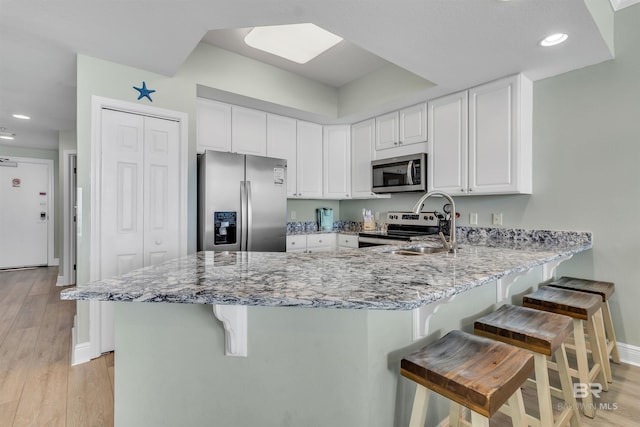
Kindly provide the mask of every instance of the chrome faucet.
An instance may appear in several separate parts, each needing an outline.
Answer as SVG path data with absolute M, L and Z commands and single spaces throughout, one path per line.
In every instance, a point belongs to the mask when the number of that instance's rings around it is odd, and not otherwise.
M 413 213 L 419 214 L 422 210 L 425 200 L 432 196 L 440 196 L 447 199 L 451 206 L 451 214 L 450 225 L 449 240 L 447 241 L 442 232 L 438 232 L 443 244 L 444 248 L 451 252 L 456 253 L 457 249 L 456 235 L 455 237 L 456 229 L 455 221 L 456 215 L 455 204 L 453 198 L 447 193 L 439 191 L 432 191 L 424 194 L 413 207 Z

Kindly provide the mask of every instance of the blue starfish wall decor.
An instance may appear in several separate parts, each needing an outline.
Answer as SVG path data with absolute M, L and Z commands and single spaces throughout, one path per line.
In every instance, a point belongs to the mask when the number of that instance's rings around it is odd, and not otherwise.
M 139 92 L 138 100 L 143 99 L 141 98 L 146 97 L 150 102 L 154 102 L 153 101 L 149 95 L 153 93 L 157 90 L 147 89 L 146 84 L 146 82 L 142 81 L 142 86 L 141 88 L 137 87 L 132 87 Z

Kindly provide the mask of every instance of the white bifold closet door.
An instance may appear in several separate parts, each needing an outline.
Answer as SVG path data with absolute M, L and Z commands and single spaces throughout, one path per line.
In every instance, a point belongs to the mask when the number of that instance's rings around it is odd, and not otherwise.
M 179 122 L 112 110 L 103 109 L 102 114 L 101 190 L 100 205 L 101 228 L 100 257 L 100 275 L 103 279 L 122 274 L 135 269 L 156 264 L 179 256 L 180 220 L 180 181 Z M 102 352 L 112 350 L 113 322 L 113 307 L 107 304 L 102 307 L 103 335 L 101 341 Z

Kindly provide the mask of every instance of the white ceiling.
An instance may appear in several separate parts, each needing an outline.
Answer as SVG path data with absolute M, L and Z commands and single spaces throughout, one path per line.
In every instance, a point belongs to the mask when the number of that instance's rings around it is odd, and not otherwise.
M 296 70 L 331 85 L 339 86 L 388 61 L 439 85 L 440 91 L 461 89 L 513 73 L 523 72 L 535 80 L 611 59 L 612 55 L 583 0 L 332 0 L 328 1 L 308 0 L 143 0 L 120 2 L 104 0 L 0 0 L 0 126 L 18 134 L 12 145 L 57 149 L 57 131 L 75 129 L 76 89 L 76 54 L 83 54 L 166 75 L 172 76 L 202 39 L 231 50 L 243 50 L 229 36 L 242 31 L 219 31 L 288 23 L 312 22 L 345 38 L 348 42 L 307 71 Z M 566 44 L 545 50 L 536 44 L 544 36 L 560 30 L 571 35 Z M 25 122 L 10 117 L 17 112 L 30 115 L 32 120 Z M 588 0 L 607 4 L 608 0 Z

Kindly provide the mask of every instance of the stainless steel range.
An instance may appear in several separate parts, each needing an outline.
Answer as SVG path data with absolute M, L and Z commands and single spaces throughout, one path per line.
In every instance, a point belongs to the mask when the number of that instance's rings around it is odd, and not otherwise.
M 437 235 L 440 231 L 447 235 L 449 234 L 449 218 L 447 213 L 433 212 L 422 212 L 418 214 L 411 212 L 388 212 L 386 218 L 387 228 L 386 232 L 359 232 L 359 247 L 394 244 L 404 244 L 421 240 L 426 236 L 431 235 Z

